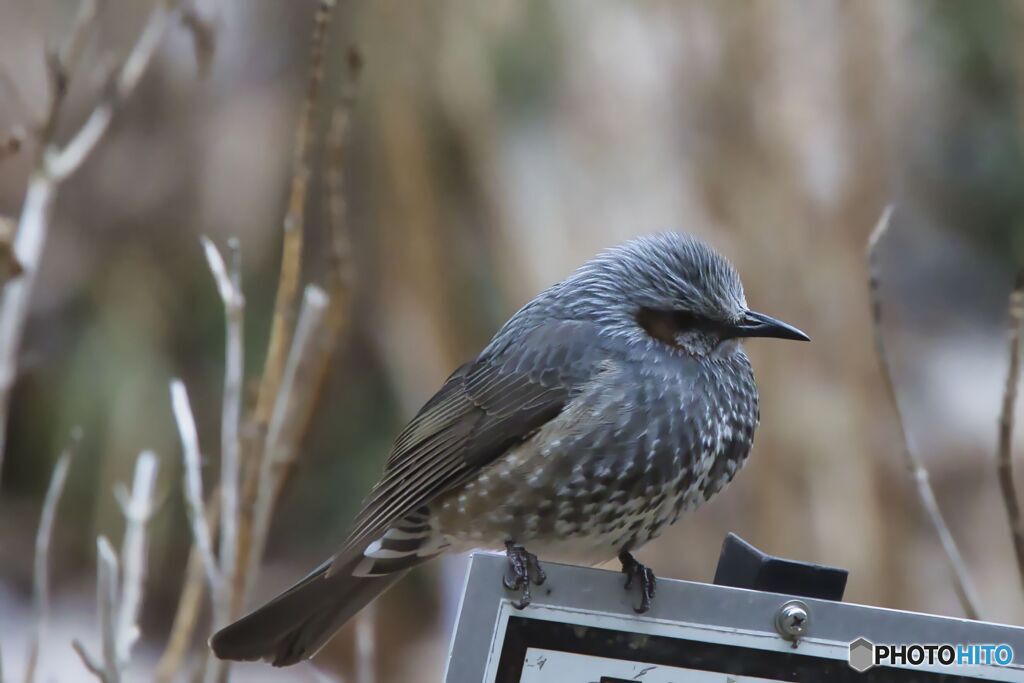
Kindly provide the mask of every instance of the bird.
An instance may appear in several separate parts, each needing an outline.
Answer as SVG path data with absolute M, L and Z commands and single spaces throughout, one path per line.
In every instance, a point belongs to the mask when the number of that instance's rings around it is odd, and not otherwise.
M 640 592 L 638 612 L 647 611 L 655 595 L 656 576 L 632 554 L 680 517 L 716 495 L 731 481 L 747 458 L 759 420 L 757 385 L 741 340 L 755 336 L 808 341 L 810 337 L 789 324 L 748 309 L 741 280 L 731 262 L 698 238 L 678 231 L 639 237 L 604 251 L 527 303 L 501 327 L 477 357 L 456 369 L 397 437 L 379 482 L 372 488 L 341 549 L 287 591 L 211 636 L 210 647 L 218 659 L 263 660 L 282 667 L 310 658 L 352 617 L 414 567 L 443 554 L 479 548 L 505 550 L 509 569 L 503 580 L 519 609 L 530 605 L 532 588 L 546 579 L 540 558 L 592 565 L 619 558 L 628 591 L 636 581 Z

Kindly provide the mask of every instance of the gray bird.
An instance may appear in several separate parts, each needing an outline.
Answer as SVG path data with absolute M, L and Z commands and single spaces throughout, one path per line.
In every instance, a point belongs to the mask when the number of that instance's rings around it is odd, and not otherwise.
M 566 279 L 541 293 L 513 316 L 475 359 L 457 369 L 397 438 L 382 477 L 371 492 L 340 551 L 287 591 L 211 637 L 212 652 L 224 660 L 267 660 L 276 666 L 292 665 L 315 654 L 342 625 L 413 567 L 444 553 L 477 548 L 505 548 L 511 568 L 505 587 L 518 593 L 518 608 L 530 603 L 530 585 L 545 581 L 537 556 L 593 565 L 618 556 L 629 588 L 636 579 L 641 591 L 639 612 L 648 609 L 655 590 L 655 576 L 630 554 L 722 489 L 746 460 L 759 418 L 757 387 L 740 339 L 748 336 L 808 340 L 798 329 L 747 308 L 741 281 L 730 262 L 693 236 L 667 233 L 640 238 L 603 252 Z

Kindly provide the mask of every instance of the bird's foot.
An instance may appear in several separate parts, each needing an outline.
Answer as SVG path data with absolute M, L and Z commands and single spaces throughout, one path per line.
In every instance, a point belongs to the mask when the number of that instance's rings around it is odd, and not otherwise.
M 506 544 L 506 552 L 511 572 L 511 577 L 507 576 L 503 577 L 503 583 L 506 589 L 521 591 L 520 600 L 512 604 L 518 609 L 523 609 L 530 604 L 532 598 L 530 590 L 530 584 L 541 585 L 546 581 L 546 576 L 535 554 L 530 553 L 521 545 L 508 540 Z
M 631 588 L 634 579 L 638 579 L 641 593 L 641 602 L 638 607 L 634 607 L 634 611 L 640 614 L 647 612 L 650 608 L 652 599 L 654 598 L 656 586 L 656 578 L 652 570 L 639 562 L 627 551 L 622 551 L 618 557 L 622 565 L 622 571 L 627 577 L 624 587 L 627 590 Z

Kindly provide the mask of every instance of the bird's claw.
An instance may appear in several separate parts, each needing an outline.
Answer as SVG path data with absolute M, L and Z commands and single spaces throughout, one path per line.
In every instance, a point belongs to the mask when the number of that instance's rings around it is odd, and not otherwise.
M 530 553 L 521 545 L 508 540 L 506 544 L 506 552 L 512 576 L 503 576 L 503 584 L 508 591 L 521 591 L 520 599 L 512 604 L 517 609 L 523 609 L 531 603 L 532 599 L 530 588 L 530 584 L 541 585 L 546 581 L 546 575 L 540 565 L 536 555 Z
M 647 612 L 655 595 L 656 585 L 656 578 L 652 570 L 639 562 L 628 551 L 624 551 L 619 554 L 619 559 L 622 564 L 622 571 L 627 577 L 624 586 L 627 590 L 631 588 L 634 578 L 638 579 L 641 595 L 641 602 L 638 607 L 634 607 L 634 611 L 639 614 Z

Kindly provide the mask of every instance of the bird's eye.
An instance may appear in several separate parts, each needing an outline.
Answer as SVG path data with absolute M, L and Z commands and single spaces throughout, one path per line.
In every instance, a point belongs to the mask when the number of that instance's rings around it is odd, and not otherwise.
M 707 319 L 693 313 L 684 311 L 643 308 L 636 314 L 636 321 L 651 337 L 670 345 L 677 345 L 680 333 L 692 330 L 708 328 L 711 323 Z

